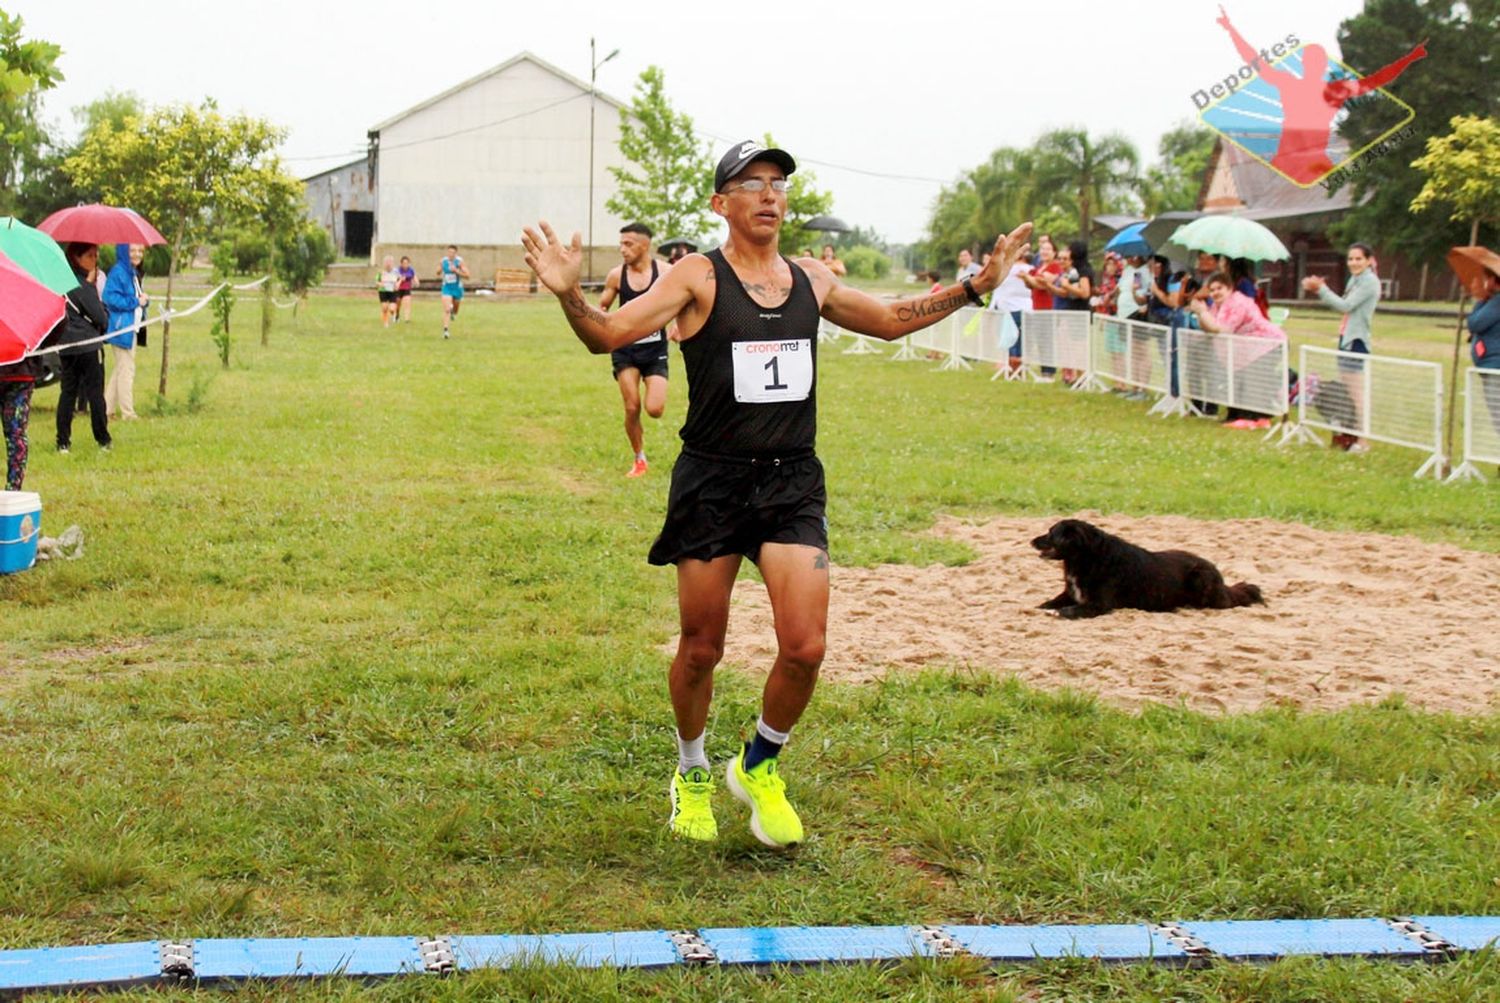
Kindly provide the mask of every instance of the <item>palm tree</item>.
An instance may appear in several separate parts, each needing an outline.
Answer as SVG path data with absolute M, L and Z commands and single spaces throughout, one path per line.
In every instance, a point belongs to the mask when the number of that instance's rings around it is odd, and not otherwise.
M 1116 132 L 1091 140 L 1086 130 L 1066 128 L 1051 131 L 1043 135 L 1036 144 L 1037 178 L 1043 191 L 1049 188 L 1064 188 L 1076 200 L 1081 237 L 1088 237 L 1095 210 L 1103 208 L 1110 196 L 1126 188 L 1135 180 L 1139 165 L 1138 153 L 1128 139 Z

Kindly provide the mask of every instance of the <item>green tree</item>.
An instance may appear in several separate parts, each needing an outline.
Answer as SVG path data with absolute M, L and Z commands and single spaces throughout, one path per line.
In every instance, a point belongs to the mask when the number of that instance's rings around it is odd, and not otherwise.
M 1366 73 L 1393 62 L 1426 38 L 1427 57 L 1411 64 L 1389 88 L 1415 111 L 1405 140 L 1397 154 L 1367 159 L 1351 180 L 1355 204 L 1334 229 L 1337 240 L 1361 240 L 1399 251 L 1415 261 L 1437 261 L 1448 247 L 1465 242 L 1468 230 L 1435 202 L 1424 202 L 1420 212 L 1411 209 L 1426 180 L 1412 162 L 1431 138 L 1443 134 L 1451 117 L 1471 115 L 1487 118 L 1500 113 L 1500 90 L 1495 83 L 1500 67 L 1500 0 L 1366 0 L 1362 12 L 1342 22 L 1337 36 L 1344 62 Z M 1391 122 L 1377 113 L 1352 114 L 1340 130 L 1354 150 L 1362 149 L 1390 127 Z
M 1145 216 L 1151 217 L 1163 212 L 1194 209 L 1214 147 L 1216 135 L 1212 130 L 1192 122 L 1181 122 L 1163 135 L 1158 144 L 1158 161 L 1146 169 L 1144 182 L 1139 191 Z
M 1139 156 L 1129 140 L 1116 132 L 1092 139 L 1085 129 L 1065 128 L 1050 131 L 1041 137 L 1035 147 L 1035 163 L 1040 187 L 1043 192 L 1068 193 L 1076 207 L 1079 234 L 1086 238 L 1089 233 L 1094 215 L 1107 209 L 1111 200 L 1125 196 L 1135 182 L 1139 167 Z
M 40 94 L 56 86 L 63 78 L 56 65 L 62 49 L 54 43 L 22 39 L 23 19 L 0 10 L 0 207 L 7 213 L 16 212 L 21 200 L 21 190 L 30 177 L 41 169 L 50 140 L 39 119 Z
M 1450 206 L 1450 220 L 1471 223 L 1469 245 L 1478 244 L 1479 226 L 1500 223 L 1500 120 L 1475 116 L 1455 116 L 1450 121 L 1451 133 L 1427 139 L 1425 154 L 1410 164 L 1427 179 L 1410 207 L 1413 212 L 1422 212 L 1437 202 Z
M 302 220 L 299 224 L 282 232 L 278 239 L 274 265 L 274 277 L 300 304 L 310 290 L 321 283 L 329 265 L 336 259 L 336 252 L 331 238 L 321 224 L 310 220 Z
M 627 166 L 609 168 L 619 188 L 605 203 L 608 211 L 628 221 L 645 223 L 662 238 L 680 236 L 698 243 L 710 230 L 711 211 L 707 200 L 712 187 L 714 161 L 706 146 L 697 139 L 691 117 L 673 110 L 664 92 L 664 74 L 659 67 L 651 66 L 641 73 L 629 109 L 621 112 L 619 148 Z
M 139 118 L 129 118 L 121 129 L 104 120 L 85 137 L 64 167 L 77 185 L 98 189 L 106 201 L 131 207 L 153 222 L 168 240 L 172 263 L 168 277 L 165 309 L 171 310 L 173 281 L 185 258 L 223 226 L 255 215 L 255 199 L 264 190 L 260 180 L 275 162 L 271 153 L 283 138 L 284 131 L 262 120 L 245 116 L 224 117 L 211 100 L 199 107 L 180 105 L 159 107 Z M 170 321 L 162 327 L 162 357 L 158 393 L 166 396 L 170 361 Z

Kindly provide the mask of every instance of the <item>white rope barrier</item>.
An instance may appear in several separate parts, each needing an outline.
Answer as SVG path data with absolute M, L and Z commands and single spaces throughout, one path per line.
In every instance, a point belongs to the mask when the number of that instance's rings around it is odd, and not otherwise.
M 1442 367 L 1437 363 L 1337 351 L 1303 345 L 1299 357 L 1300 387 L 1296 424 L 1283 432 L 1281 441 L 1319 442 L 1309 430 L 1314 428 L 1424 451 L 1429 455 L 1413 476 L 1442 476 L 1442 416 L 1443 412 Z
M 1500 464 L 1500 370 L 1470 368 L 1465 372 L 1463 461 L 1448 477 L 1447 482 L 1474 480 L 1483 481 L 1484 476 L 1477 466 L 1479 462 Z
M 66 349 L 68 350 L 100 344 L 126 333 L 133 333 L 155 323 L 169 321 L 196 313 L 209 304 L 222 290 L 229 288 L 238 291 L 248 291 L 259 287 L 269 280 L 270 276 L 266 275 L 254 281 L 240 285 L 232 285 L 226 281 L 220 283 L 202 298 L 187 308 L 164 312 L 100 336 L 55 347 L 38 347 L 24 354 L 22 359 L 49 354 Z

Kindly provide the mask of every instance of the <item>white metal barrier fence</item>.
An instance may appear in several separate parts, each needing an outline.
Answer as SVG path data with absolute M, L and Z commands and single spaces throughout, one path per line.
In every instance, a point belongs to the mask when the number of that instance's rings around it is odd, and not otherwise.
M 1148 392 L 1169 394 L 1171 385 L 1170 352 L 1170 329 L 1160 325 L 1095 314 L 1092 321 L 1091 342 L 1092 372 L 1117 384 Z
M 1039 371 L 1067 369 L 1083 374 L 1085 384 L 1091 376 L 1090 313 L 1085 311 L 1054 310 L 1050 311 L 1023 311 L 1021 324 L 1022 364 L 1016 378 L 1047 378 Z
M 1276 417 L 1288 413 L 1287 343 L 1283 340 L 1228 334 L 1214 334 L 1199 330 L 1177 328 L 1178 350 L 1177 357 L 1179 394 L 1186 398 Z
M 1437 363 L 1337 351 L 1303 345 L 1299 357 L 1300 388 L 1296 424 L 1281 440 L 1318 441 L 1307 429 L 1316 428 L 1423 451 L 1429 455 L 1413 476 L 1442 476 L 1442 367 Z
M 1448 481 L 1485 479 L 1475 463 L 1480 462 L 1500 464 L 1500 370 L 1471 368 L 1465 373 L 1463 461 L 1449 476 Z

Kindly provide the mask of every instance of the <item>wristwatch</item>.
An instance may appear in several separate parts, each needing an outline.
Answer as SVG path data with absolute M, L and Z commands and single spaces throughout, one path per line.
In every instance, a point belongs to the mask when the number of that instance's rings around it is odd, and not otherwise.
M 984 302 L 982 297 L 977 292 L 972 283 L 971 279 L 966 277 L 962 281 L 962 286 L 969 301 L 977 306 L 983 306 Z

